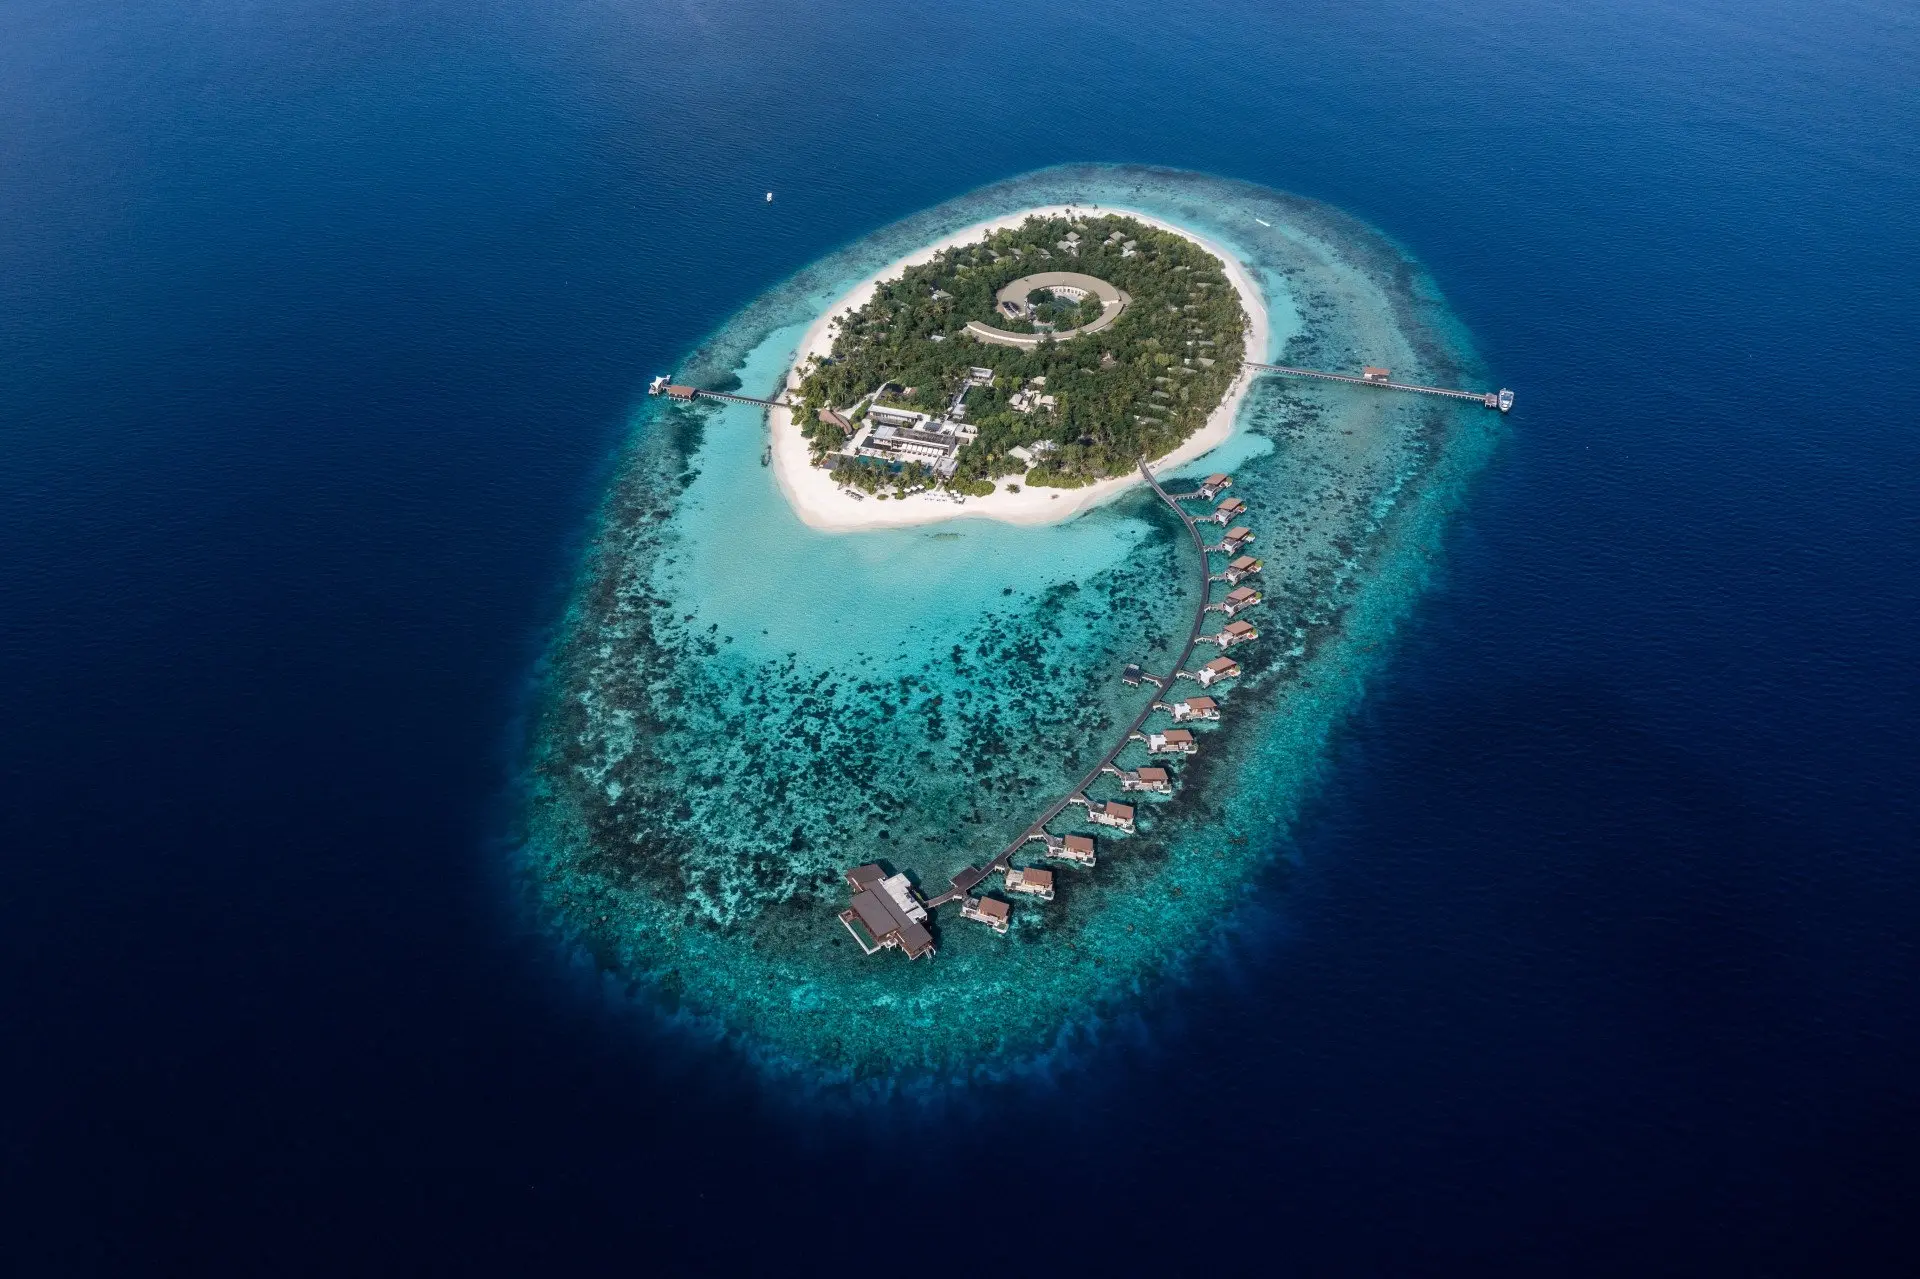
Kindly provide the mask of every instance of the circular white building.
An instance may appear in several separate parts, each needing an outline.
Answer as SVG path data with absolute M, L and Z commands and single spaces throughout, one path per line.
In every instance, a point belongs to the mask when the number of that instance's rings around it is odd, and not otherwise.
M 1051 271 L 1024 276 L 1009 283 L 996 293 L 996 309 L 1010 318 L 1025 318 L 1032 313 L 1026 298 L 1037 289 L 1078 301 L 1090 296 L 1097 297 L 1103 305 L 1100 316 L 1086 325 L 1067 330 L 1020 333 L 1000 329 L 979 321 L 970 322 L 965 330 L 979 341 L 1031 349 L 1049 335 L 1056 341 L 1066 341 L 1109 328 L 1131 302 L 1130 296 L 1104 280 L 1077 272 Z

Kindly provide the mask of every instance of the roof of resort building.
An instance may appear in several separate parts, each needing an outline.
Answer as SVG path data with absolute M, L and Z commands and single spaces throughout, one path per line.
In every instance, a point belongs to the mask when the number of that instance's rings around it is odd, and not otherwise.
M 1191 730 L 1181 729 L 1169 729 L 1160 735 L 1167 743 L 1189 743 L 1195 740 Z
M 911 919 L 924 921 L 929 913 L 918 897 L 908 877 L 902 872 L 881 880 L 878 890 L 885 893 L 900 913 Z
M 1000 922 L 1006 921 L 1010 914 L 1010 908 L 1007 903 L 994 898 L 982 897 L 970 902 L 976 914 L 991 921 Z
M 874 421 L 900 425 L 915 425 L 932 420 L 933 415 L 926 412 L 905 408 L 874 404 L 869 407 L 868 417 Z
M 1253 539 L 1252 531 L 1243 525 L 1228 530 L 1225 535 L 1227 539 L 1245 542 Z
M 1251 624 L 1241 619 L 1229 623 L 1222 632 L 1229 635 L 1243 635 L 1256 630 Z
M 867 444 L 872 445 L 884 440 L 895 442 L 896 446 L 924 446 L 944 451 L 954 451 L 958 446 L 957 438 L 951 433 L 913 427 L 883 424 L 875 426 Z
M 1107 816 L 1122 820 L 1133 820 L 1135 810 L 1131 805 L 1109 800 L 1103 807 L 1103 811 Z
M 1200 712 L 1217 709 L 1217 703 L 1214 699 L 1207 697 L 1196 697 L 1186 699 L 1186 705 L 1190 712 Z
M 1224 484 L 1231 484 L 1231 477 L 1223 473 L 1216 473 L 1208 476 L 1204 483 L 1206 487 L 1217 488 Z
M 1238 664 L 1234 659 L 1222 656 L 1213 659 L 1206 664 L 1206 669 L 1216 672 L 1237 668 Z
M 1262 562 L 1249 555 L 1242 555 L 1231 561 L 1229 568 L 1243 572 L 1258 566 Z
M 1051 892 L 1054 887 L 1054 877 L 1052 871 L 1041 868 L 1025 868 L 1018 871 L 1021 883 L 1034 889 Z
M 864 865 L 848 872 L 846 877 L 855 890 L 850 910 L 880 946 L 888 944 L 890 939 L 904 951 L 910 959 L 933 953 L 933 936 L 920 920 L 927 913 L 912 900 L 910 889 L 902 885 L 898 896 L 890 892 L 887 878 L 878 865 Z
M 1256 593 L 1253 588 L 1242 586 L 1230 592 L 1226 597 L 1227 602 L 1238 602 L 1256 597 Z
M 859 918 L 876 939 L 883 939 L 890 933 L 898 931 L 900 926 L 880 895 L 870 890 L 864 890 L 854 895 L 852 907 Z
M 1137 780 L 1144 782 L 1164 782 L 1169 780 L 1169 773 L 1163 768 L 1148 766 L 1137 769 L 1136 775 Z
M 1045 291 L 1076 299 L 1091 295 L 1099 299 L 1102 307 L 1100 316 L 1089 323 L 1052 334 L 1053 339 L 1063 341 L 1106 329 L 1115 322 L 1131 300 L 1130 296 L 1106 281 L 1080 273 L 1048 271 L 1019 278 L 1002 287 L 994 296 L 1000 312 L 1017 319 L 1027 317 L 1031 311 L 1027 299 L 1031 292 Z M 973 320 L 965 327 L 971 335 L 983 342 L 1033 349 L 1048 337 L 1048 333 L 1018 334 Z M 1041 257 L 1051 256 L 1041 249 Z
M 1062 841 L 1064 848 L 1070 851 L 1090 853 L 1094 851 L 1095 846 L 1093 838 L 1089 836 L 1076 834 L 1069 834 L 1064 836 Z

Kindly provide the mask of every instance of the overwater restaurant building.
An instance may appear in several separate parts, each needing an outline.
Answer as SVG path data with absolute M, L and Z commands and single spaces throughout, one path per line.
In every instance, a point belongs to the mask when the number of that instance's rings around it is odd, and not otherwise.
M 918 899 L 904 873 L 888 877 L 879 865 L 867 864 L 846 872 L 846 878 L 854 896 L 850 907 L 840 913 L 841 922 L 869 956 L 889 947 L 903 950 L 910 961 L 935 952 L 934 942 L 926 924 L 928 912 Z

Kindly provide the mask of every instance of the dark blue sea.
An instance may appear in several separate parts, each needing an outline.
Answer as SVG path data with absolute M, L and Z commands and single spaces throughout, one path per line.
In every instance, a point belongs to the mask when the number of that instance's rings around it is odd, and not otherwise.
M 657 4 L 650 0 L 0 0 L 0 1268 L 10 1273 L 1111 1273 L 1860 1275 L 1920 1273 L 1920 863 L 1915 625 L 1920 623 L 1920 19 L 1898 1 L 1532 4 L 1508 0 L 1326 4 Z M 508 843 L 540 670 L 644 386 L 769 286 L 864 233 L 986 183 L 1062 161 L 1138 162 L 1204 171 L 1318 198 L 1381 228 L 1427 266 L 1516 410 L 1441 550 L 1439 575 L 1332 749 L 1324 783 L 1228 945 L 1116 1027 L 1087 1065 L 937 1106 L 817 1110 L 770 1089 L 733 1055 L 661 1034 L 617 985 L 554 946 L 517 897 Z

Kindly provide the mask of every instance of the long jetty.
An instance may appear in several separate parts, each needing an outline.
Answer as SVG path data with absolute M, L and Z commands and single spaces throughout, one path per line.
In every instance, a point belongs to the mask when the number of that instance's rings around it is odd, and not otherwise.
M 1358 376 L 1248 361 L 1244 365 L 1251 370 L 1295 377 L 1321 380 L 1472 401 L 1505 412 L 1511 409 L 1513 392 L 1504 388 L 1497 392 L 1480 392 L 1396 382 L 1387 377 Z
M 889 947 L 900 947 L 910 959 L 934 952 L 933 938 L 924 926 L 931 912 L 956 900 L 965 902 L 961 913 L 1006 931 L 1006 903 L 970 897 L 974 889 L 996 873 L 1010 873 L 1013 857 L 1030 842 L 1053 842 L 1045 827 L 1077 801 L 1094 810 L 1087 791 L 1108 772 L 1119 772 L 1114 762 L 1135 739 L 1186 667 L 1206 628 L 1213 580 L 1208 547 L 1195 518 L 1180 506 L 1182 499 L 1212 498 L 1232 481 L 1224 476 L 1193 492 L 1168 494 L 1143 458 L 1139 461 L 1140 474 L 1185 527 L 1196 551 L 1198 596 L 1189 635 L 1169 674 L 1160 678 L 1129 668 L 1128 678 L 1137 673 L 1156 688 L 1153 696 L 1072 789 L 1056 799 L 984 867 L 968 866 L 950 878 L 947 890 L 922 900 L 903 873 L 888 877 L 876 863 L 846 872 L 854 903 L 838 917 L 868 955 Z M 1512 409 L 1513 391 L 1479 392 L 1392 381 L 1389 369 L 1367 366 L 1359 376 L 1249 361 L 1243 366 L 1253 371 L 1476 402 L 1504 413 Z M 687 402 L 707 399 L 772 408 L 793 406 L 785 399 L 759 398 L 675 384 L 662 375 L 651 382 L 648 393 Z M 853 926 L 856 916 L 873 936 L 872 947 Z M 1237 621 L 1221 634 L 1222 649 L 1227 646 Z M 1052 898 L 1051 880 L 1041 889 L 1025 888 Z
M 1162 680 L 1147 677 L 1155 686 L 1155 694 L 1119 735 L 1113 746 L 1084 775 L 1076 786 L 1056 800 L 983 868 L 971 868 L 954 876 L 947 891 L 925 901 L 930 910 L 965 897 L 972 888 L 992 875 L 1007 870 L 1014 855 L 1028 843 L 1045 835 L 1044 828 L 1102 776 L 1146 722 L 1175 678 L 1171 673 Z M 1170 671 L 1184 670 L 1207 624 L 1207 608 L 1211 576 L 1206 544 L 1195 519 L 1178 505 L 1178 499 L 1164 490 L 1143 459 L 1138 468 L 1156 494 L 1179 517 L 1189 534 L 1198 557 L 1197 583 L 1199 595 L 1190 635 Z
M 704 389 L 695 389 L 690 399 L 710 399 L 766 407 L 792 407 L 786 400 L 767 399 L 713 391 Z
M 793 407 L 787 400 L 755 397 L 711 390 L 673 383 L 667 375 L 661 375 L 651 380 L 648 389 L 649 395 L 667 395 L 670 399 L 686 402 L 706 399 L 771 408 L 776 407 Z
M 1505 412 L 1510 410 L 1514 397 L 1512 391 L 1504 388 L 1496 392 L 1482 392 L 1397 382 L 1385 377 L 1359 376 L 1249 361 L 1243 366 L 1253 371 L 1471 401 Z M 649 394 L 666 394 L 671 398 L 687 401 L 707 399 L 764 407 L 794 407 L 784 399 L 762 398 L 669 384 L 665 378 L 656 378 Z

